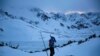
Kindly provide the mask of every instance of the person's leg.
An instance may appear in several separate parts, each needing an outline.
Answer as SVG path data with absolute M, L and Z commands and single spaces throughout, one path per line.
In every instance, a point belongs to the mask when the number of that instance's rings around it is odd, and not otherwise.
M 52 48 L 52 52 L 54 56 L 55 53 L 54 48 Z
M 50 56 L 53 56 L 54 54 L 54 52 L 52 47 L 50 47 Z
M 55 54 L 54 49 L 55 48 L 51 47 L 51 56 L 53 56 Z
M 52 48 L 50 46 L 50 56 L 52 56 Z

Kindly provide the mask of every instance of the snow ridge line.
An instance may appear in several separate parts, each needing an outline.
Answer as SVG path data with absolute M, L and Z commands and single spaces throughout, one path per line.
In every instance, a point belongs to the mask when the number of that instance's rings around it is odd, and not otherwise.
M 55 48 L 59 47 L 60 48 L 71 44 L 76 43 L 79 45 L 88 41 L 89 41 L 94 38 L 100 38 L 100 34 L 99 36 L 96 36 L 96 34 L 92 34 L 94 35 L 90 35 L 87 39 L 86 37 L 83 41 L 82 39 L 77 41 L 75 40 L 70 40 L 67 42 L 66 40 L 66 43 L 60 46 L 61 45 L 56 45 Z M 45 48 L 47 49 L 43 49 L 42 51 L 46 51 L 50 49 L 51 48 Z

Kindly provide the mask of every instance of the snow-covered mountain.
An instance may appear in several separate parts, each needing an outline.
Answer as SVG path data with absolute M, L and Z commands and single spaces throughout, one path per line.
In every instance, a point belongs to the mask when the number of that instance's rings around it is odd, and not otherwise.
M 44 35 L 42 35 L 48 39 L 50 37 L 45 35 L 49 35 L 52 34 L 58 36 L 56 37 L 60 36 L 62 38 L 72 37 L 75 38 L 84 37 L 84 35 L 87 36 L 85 35 L 90 35 L 96 33 L 99 35 L 98 33 L 100 33 L 99 31 L 100 23 L 100 13 L 96 12 L 98 13 L 94 12 L 82 13 L 83 14 L 76 13 L 68 14 L 60 13 L 56 13 L 50 12 L 52 13 L 47 13 L 44 11 L 38 8 L 22 9 L 20 9 L 8 8 L 12 11 L 1 9 L 0 10 L 0 22 L 1 26 L 0 28 L 4 30 L 2 31 L 1 32 L 1 36 L 4 36 L 0 39 L 3 40 L 19 40 L 17 41 L 21 40 L 21 41 L 25 39 L 26 40 L 30 40 L 28 41 L 32 40 L 33 41 L 40 38 L 39 36 L 40 32 L 39 34 L 40 31 L 43 32 Z M 16 12 L 17 10 L 17 14 Z M 22 39 L 19 39 L 20 38 Z
M 21 55 L 21 53 L 18 52 L 22 52 L 22 54 L 30 53 L 35 53 L 34 55 L 35 56 L 41 55 L 41 53 L 44 56 L 44 52 L 43 53 L 43 54 L 41 52 L 48 50 L 48 41 L 51 35 L 55 37 L 57 41 L 56 47 L 59 47 L 61 54 L 59 55 L 65 56 L 66 54 L 65 52 L 67 51 L 67 52 L 73 55 L 77 55 L 77 52 L 73 53 L 75 52 L 72 53 L 73 50 L 78 50 L 75 48 L 81 48 L 78 51 L 85 53 L 84 51 L 87 51 L 88 54 L 88 52 L 87 50 L 83 50 L 84 47 L 88 48 L 87 49 L 91 46 L 93 46 L 88 50 L 90 50 L 95 47 L 97 47 L 93 45 L 98 45 L 100 46 L 99 42 L 100 34 L 100 12 L 83 12 L 81 13 L 77 12 L 71 13 L 67 12 L 65 13 L 57 12 L 59 13 L 51 12 L 46 12 L 46 11 L 39 8 L 26 6 L 26 7 L 23 6 L 21 7 L 15 4 L 12 6 L 10 5 L 14 3 L 9 4 L 9 2 L 4 8 L 0 8 L 0 47 L 0 55 L 3 56 L 8 56 L 1 53 L 3 52 L 4 49 L 4 53 L 6 49 L 11 50 L 11 52 L 19 53 Z M 41 37 L 41 33 L 45 42 L 47 49 L 44 48 Z M 82 56 L 82 53 L 80 54 L 78 54 L 78 56 Z M 97 43 L 92 45 L 90 45 L 94 42 Z M 39 52 L 37 55 L 35 52 Z M 56 56 L 59 56 L 57 52 Z M 28 54 L 31 56 L 34 54 Z M 81 45 L 79 45 L 83 43 L 85 44 Z M 14 49 L 18 49 L 16 50 L 12 50 Z M 88 56 L 90 55 L 86 55 L 84 56 Z M 68 49 L 68 51 L 67 50 L 66 50 L 64 49 Z M 64 53 L 63 55 L 62 52 L 64 52 Z M 22 55 L 22 56 L 26 56 L 24 55 Z M 19 5 L 21 4 L 20 2 Z M 4 47 L 7 46 L 9 47 Z M 72 51 L 69 50 L 71 49 Z M 10 55 L 13 53 L 9 54 Z M 89 44 L 90 46 L 88 46 Z M 11 47 L 12 49 L 10 49 Z M 93 40 L 90 40 L 91 39 Z M 91 42 L 88 42 L 89 41 Z M 25 52 L 27 53 L 24 53 Z

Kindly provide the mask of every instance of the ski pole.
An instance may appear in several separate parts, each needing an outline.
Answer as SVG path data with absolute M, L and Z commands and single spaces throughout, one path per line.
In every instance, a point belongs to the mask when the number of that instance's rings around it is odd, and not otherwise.
M 41 31 L 40 33 L 43 43 L 45 50 L 46 48 L 46 47 L 43 37 Z M 46 51 L 47 56 L 48 56 L 48 52 Z

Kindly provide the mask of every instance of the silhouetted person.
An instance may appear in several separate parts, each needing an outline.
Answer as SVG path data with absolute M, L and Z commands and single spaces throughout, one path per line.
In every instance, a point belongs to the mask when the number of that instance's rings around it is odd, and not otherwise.
M 56 40 L 53 36 L 49 36 L 51 37 L 49 41 L 49 45 L 50 51 L 50 56 L 53 56 L 55 53 L 54 49 Z

